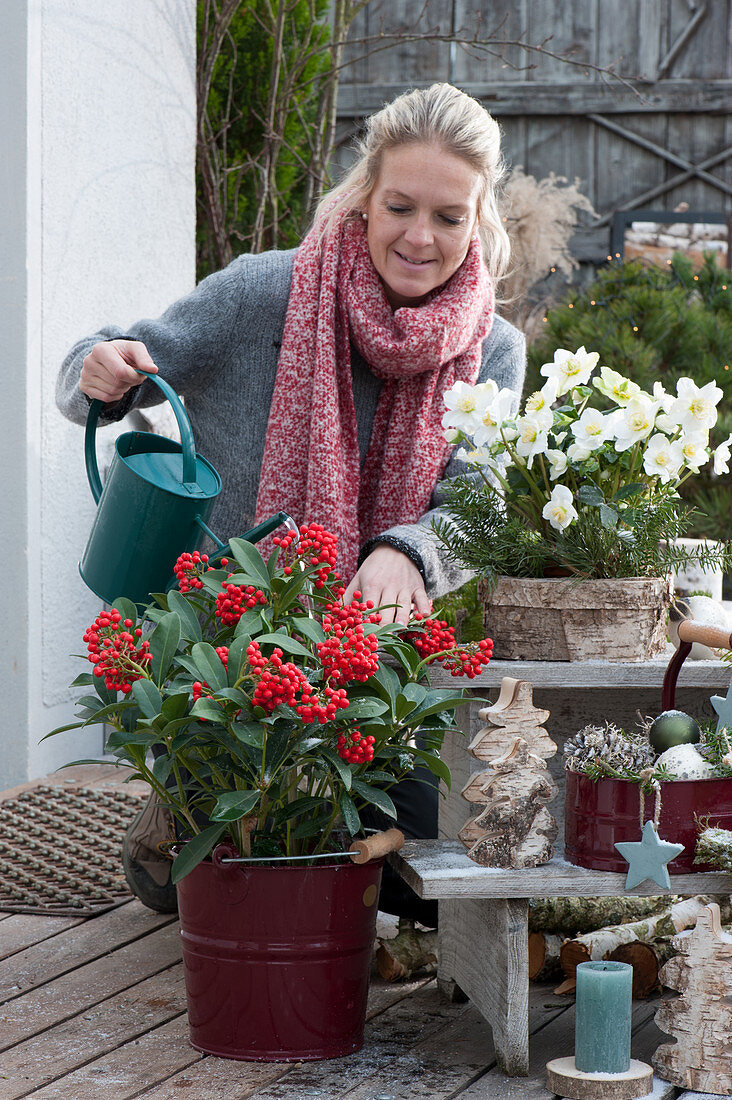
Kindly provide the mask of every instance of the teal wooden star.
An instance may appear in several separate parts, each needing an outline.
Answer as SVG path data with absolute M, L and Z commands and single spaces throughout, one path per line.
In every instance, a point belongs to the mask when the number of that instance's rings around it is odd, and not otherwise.
M 624 889 L 629 890 L 649 878 L 665 889 L 670 889 L 670 879 L 667 864 L 684 850 L 684 845 L 661 841 L 652 821 L 648 819 L 643 828 L 641 842 L 616 842 L 615 847 L 629 864 Z
M 725 697 L 713 696 L 710 700 L 718 716 L 716 731 L 718 734 L 724 727 L 732 731 L 732 682 Z

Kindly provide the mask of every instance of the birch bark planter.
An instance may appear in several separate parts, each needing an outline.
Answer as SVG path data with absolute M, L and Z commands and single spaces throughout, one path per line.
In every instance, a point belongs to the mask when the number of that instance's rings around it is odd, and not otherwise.
M 300 1061 L 341 1057 L 362 1047 L 369 978 L 374 946 L 378 895 L 383 858 L 359 865 L 341 861 L 313 865 L 270 866 L 222 864 L 214 852 L 214 861 L 201 863 L 177 884 L 191 1043 L 196 1049 L 225 1058 L 259 1061 Z
M 483 601 L 483 629 L 494 641 L 493 659 L 522 660 L 572 661 L 592 659 L 617 660 L 644 660 L 663 651 L 666 644 L 666 616 L 670 599 L 670 584 L 665 578 L 628 578 L 576 581 L 567 577 L 543 579 L 500 577 L 490 593 L 485 581 L 479 581 L 479 596 Z
M 639 786 L 631 781 L 607 777 L 594 782 L 587 774 L 567 770 L 566 775 L 565 833 L 565 858 L 572 864 L 601 871 L 627 872 L 628 864 L 614 847 L 616 842 L 639 841 L 641 836 Z M 713 778 L 687 781 L 681 780 L 662 783 L 659 833 L 663 840 L 684 845 L 684 851 L 667 865 L 670 875 L 718 869 L 710 865 L 693 863 L 695 849 L 702 822 L 732 830 L 732 778 Z M 646 820 L 654 818 L 655 794 L 646 794 L 644 800 L 644 816 Z

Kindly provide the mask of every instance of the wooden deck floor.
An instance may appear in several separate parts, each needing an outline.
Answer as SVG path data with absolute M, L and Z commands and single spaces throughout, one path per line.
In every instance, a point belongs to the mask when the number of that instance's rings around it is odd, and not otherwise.
M 0 914 L 0 1100 L 32 1096 L 44 1100 L 145 1097 L 156 1100 L 235 1100 L 246 1097 L 270 1100 L 406 1100 L 410 1098 L 484 1098 L 549 1097 L 542 1083 L 546 1060 L 572 1051 L 573 1001 L 553 996 L 550 985 L 532 987 L 531 1027 L 532 1067 L 530 1079 L 507 1079 L 495 1067 L 490 1029 L 470 1004 L 446 1004 L 431 978 L 398 986 L 372 981 L 365 1045 L 361 1052 L 344 1059 L 298 1065 L 241 1063 L 202 1055 L 188 1044 L 183 973 L 177 920 L 150 912 L 136 900 L 84 922 L 68 918 Z M 653 1002 L 635 1005 L 633 1055 L 648 1060 L 661 1037 L 652 1020 Z
M 554 996 L 552 986 L 532 985 L 530 1010 L 531 1076 L 508 1080 L 496 1067 L 490 1028 L 471 1004 L 451 1004 L 441 997 L 433 978 L 392 986 L 375 977 L 371 984 L 365 1048 L 348 1058 L 309 1064 L 255 1064 L 221 1059 L 196 1052 L 188 1043 L 184 980 L 177 918 L 157 915 L 135 900 L 88 920 L 0 913 L 0 1100 L 33 1096 L 42 1100 L 131 1100 L 140 1096 L 154 1100 L 337 1100 L 343 1096 L 353 1100 L 511 1100 L 550 1097 L 544 1086 L 544 1068 L 548 1059 L 573 1052 L 574 999 Z M 648 1061 L 662 1037 L 653 1022 L 654 1002 L 635 1004 L 632 1056 Z M 117 779 L 104 769 L 78 769 L 43 781 L 104 785 Z M 657 1100 L 677 1095 L 667 1086 L 658 1092 Z M 18 791 L 0 793 L 1 800 Z

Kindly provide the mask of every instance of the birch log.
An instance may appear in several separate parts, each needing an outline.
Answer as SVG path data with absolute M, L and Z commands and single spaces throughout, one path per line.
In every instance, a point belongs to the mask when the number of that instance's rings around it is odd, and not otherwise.
M 528 947 L 529 966 L 528 975 L 530 980 L 542 981 L 554 978 L 561 972 L 561 967 L 559 955 L 561 944 L 561 936 L 540 932 L 529 932 Z
M 694 926 L 699 915 L 711 899 L 705 894 L 681 900 L 666 910 L 641 920 L 599 929 L 563 942 L 559 957 L 566 978 L 573 978 L 577 965 L 582 962 L 605 959 L 621 945 L 640 941 L 646 943 L 672 935 Z
M 732 1092 L 732 936 L 721 931 L 719 906 L 711 903 L 698 915 L 694 931 L 675 937 L 675 945 L 680 953 L 663 967 L 660 977 L 663 983 L 681 994 L 677 999 L 664 1001 L 655 1016 L 657 1026 L 677 1041 L 659 1046 L 653 1057 L 653 1064 L 659 1076 L 677 1086 L 704 1093 L 729 1096 Z
M 581 897 L 531 898 L 529 905 L 529 931 L 558 934 L 565 938 L 572 938 L 595 929 L 642 919 L 667 909 L 683 899 L 679 896 L 664 895 L 643 897 Z

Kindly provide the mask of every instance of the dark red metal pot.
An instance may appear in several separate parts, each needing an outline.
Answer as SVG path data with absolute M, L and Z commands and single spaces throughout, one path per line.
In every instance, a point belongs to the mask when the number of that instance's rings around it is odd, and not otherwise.
M 204 862 L 177 884 L 191 1042 L 195 1048 L 221 1057 L 260 1061 L 295 1061 L 334 1058 L 354 1052 L 362 1047 L 369 979 L 375 935 L 378 896 L 383 858 L 360 865 L 341 860 L 313 865 L 242 865 Z
M 618 841 L 639 841 L 641 836 L 639 786 L 627 780 L 604 778 L 595 782 L 583 773 L 566 771 L 565 858 L 575 865 L 606 871 L 626 872 L 628 865 L 613 846 Z M 725 829 L 732 829 L 732 779 L 719 779 L 667 782 L 662 784 L 659 832 L 662 839 L 684 845 L 684 851 L 667 865 L 670 875 L 717 869 L 710 865 L 692 863 L 701 820 Z M 652 819 L 655 812 L 655 795 L 645 795 L 644 820 Z

